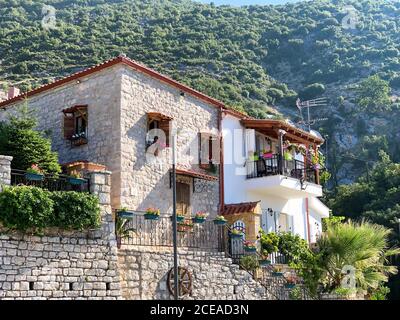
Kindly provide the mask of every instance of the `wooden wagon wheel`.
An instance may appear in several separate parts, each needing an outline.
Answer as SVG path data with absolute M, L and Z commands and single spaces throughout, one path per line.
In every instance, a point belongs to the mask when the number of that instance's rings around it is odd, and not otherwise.
M 183 267 L 178 267 L 178 276 L 179 296 L 181 297 L 186 295 L 190 295 L 192 292 L 192 276 L 188 269 L 187 269 Z M 167 283 L 168 289 L 171 295 L 174 295 L 175 291 L 174 280 L 174 268 L 170 268 L 172 269 L 168 272 Z

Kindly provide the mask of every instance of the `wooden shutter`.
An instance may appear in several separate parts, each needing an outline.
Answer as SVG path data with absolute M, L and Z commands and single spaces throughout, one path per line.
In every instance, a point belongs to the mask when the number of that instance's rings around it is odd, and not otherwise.
M 190 204 L 191 206 L 190 197 L 190 185 L 185 183 L 181 183 L 177 182 L 176 186 L 177 194 L 177 214 L 181 214 L 187 216 L 191 215 L 190 214 Z
M 211 144 L 211 158 L 213 163 L 215 164 L 219 164 L 220 162 L 220 150 L 221 146 L 220 139 L 218 136 L 212 136 L 211 139 L 212 139 Z
M 207 133 L 199 133 L 199 161 L 200 165 L 204 165 L 208 166 L 209 164 L 209 154 L 210 156 L 209 149 L 210 143 L 209 139 L 210 135 Z
M 161 120 L 159 123 L 159 129 L 163 130 L 165 134 L 166 138 L 166 140 L 165 142 L 167 147 L 169 147 L 170 143 L 170 134 L 171 124 L 171 120 Z
M 75 132 L 75 118 L 73 114 L 71 113 L 67 113 L 65 114 L 64 115 L 64 138 L 67 139 L 71 139 Z

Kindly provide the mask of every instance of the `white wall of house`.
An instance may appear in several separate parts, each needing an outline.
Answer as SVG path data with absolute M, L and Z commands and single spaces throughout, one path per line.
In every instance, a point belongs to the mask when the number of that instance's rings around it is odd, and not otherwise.
M 291 232 L 298 235 L 307 240 L 308 236 L 308 229 L 306 203 L 306 198 L 316 198 L 312 203 L 316 209 L 309 205 L 309 218 L 310 224 L 311 242 L 315 242 L 316 234 L 321 231 L 321 218 L 326 212 L 325 208 L 321 207 L 320 202 L 313 194 L 320 195 L 320 187 L 315 185 L 310 185 L 306 191 L 302 191 L 296 184 L 288 184 L 293 178 L 287 179 L 276 188 L 272 188 L 271 184 L 277 184 L 277 182 L 270 177 L 258 178 L 251 181 L 246 178 L 245 156 L 254 146 L 254 140 L 248 136 L 256 134 L 250 131 L 246 133 L 238 118 L 230 115 L 225 115 L 222 122 L 222 127 L 224 139 L 224 170 L 225 204 L 231 204 L 245 202 L 259 201 L 263 212 L 261 219 L 261 225 L 264 230 L 268 232 L 275 232 L 282 231 Z M 258 188 L 248 188 L 252 182 L 257 183 Z M 268 209 L 272 210 L 272 216 Z M 287 192 L 283 191 L 286 187 Z M 320 214 L 322 209 L 323 215 Z

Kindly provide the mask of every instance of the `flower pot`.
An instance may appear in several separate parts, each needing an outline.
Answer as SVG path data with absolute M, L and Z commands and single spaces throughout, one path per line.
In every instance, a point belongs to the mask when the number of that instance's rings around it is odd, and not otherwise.
M 69 176 L 68 181 L 71 185 L 83 185 L 86 181 L 85 179 L 79 178 L 70 177 Z
M 273 158 L 273 154 L 271 153 L 267 153 L 263 154 L 263 156 L 264 159 L 269 159 Z
M 159 219 L 159 215 L 150 213 L 145 213 L 147 214 L 144 214 L 145 219 L 148 220 L 157 220 Z
M 243 238 L 243 234 L 234 234 L 230 233 L 230 238 L 233 239 L 239 239 Z
M 283 272 L 272 272 L 272 276 L 275 277 L 280 277 L 284 275 Z
M 257 250 L 257 248 L 247 247 L 243 248 L 246 250 L 244 251 L 251 253 L 255 253 Z
M 117 213 L 118 217 L 127 219 L 128 218 L 133 218 L 134 213 L 133 212 L 125 211 L 117 211 Z
M 26 173 L 25 176 L 27 180 L 32 181 L 43 181 L 44 179 L 44 175 L 42 174 L 30 173 Z
M 285 286 L 285 288 L 289 289 L 293 289 L 296 285 L 297 284 L 291 283 L 286 283 Z
M 206 218 L 202 218 L 196 217 L 192 219 L 193 222 L 199 224 L 204 223 L 206 220 Z
M 271 265 L 272 261 L 271 263 L 271 260 L 267 259 L 263 260 L 260 260 L 259 262 L 261 266 L 266 266 Z
M 222 226 L 226 224 L 227 222 L 228 221 L 220 220 L 215 220 L 213 221 L 215 225 L 219 225 Z

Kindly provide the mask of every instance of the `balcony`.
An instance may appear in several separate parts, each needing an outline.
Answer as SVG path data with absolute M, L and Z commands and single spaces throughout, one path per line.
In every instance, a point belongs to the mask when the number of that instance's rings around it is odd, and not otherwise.
M 319 184 L 318 178 L 319 174 L 319 170 L 307 165 L 302 161 L 296 160 L 285 160 L 279 155 L 274 155 L 270 158 L 266 159 L 262 158 L 257 160 L 249 160 L 246 162 L 247 176 L 246 186 L 249 191 L 255 191 L 259 193 L 265 191 L 269 193 L 275 193 L 276 195 L 290 198 L 293 197 L 305 197 L 309 194 L 317 197 L 322 196 L 322 188 Z

